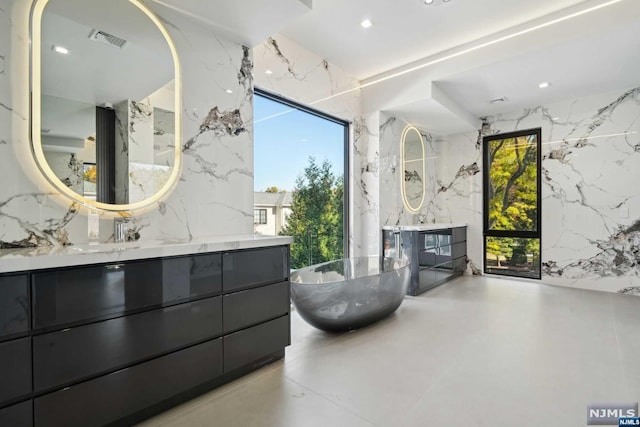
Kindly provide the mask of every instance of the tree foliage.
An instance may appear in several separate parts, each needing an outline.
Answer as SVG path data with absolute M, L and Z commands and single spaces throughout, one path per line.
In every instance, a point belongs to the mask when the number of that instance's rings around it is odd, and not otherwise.
M 533 134 L 520 137 L 501 139 L 489 141 L 489 184 L 488 188 L 489 206 L 489 230 L 506 230 L 533 231 L 537 230 L 537 199 L 538 195 L 537 182 L 537 136 Z M 535 257 L 539 257 L 539 239 L 533 239 L 498 237 L 488 237 L 486 247 L 487 252 L 496 256 L 499 265 L 502 258 L 509 260 L 512 264 L 521 265 L 527 263 L 527 254 L 531 254 Z
M 310 156 L 309 163 L 302 174 L 297 178 L 292 197 L 292 212 L 280 234 L 293 237 L 294 241 L 291 247 L 291 268 L 298 268 L 326 261 L 343 258 L 344 249 L 343 244 L 343 205 L 344 185 L 343 178 L 335 176 L 328 161 L 318 164 L 314 158 Z
M 266 188 L 265 192 L 268 193 L 278 193 L 282 190 L 279 190 L 277 186 L 273 186 Z

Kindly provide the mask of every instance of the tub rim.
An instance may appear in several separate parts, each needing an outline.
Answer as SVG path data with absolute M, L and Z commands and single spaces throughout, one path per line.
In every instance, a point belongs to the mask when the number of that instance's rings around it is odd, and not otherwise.
M 315 264 L 297 269 L 290 270 L 290 283 L 303 286 L 320 286 L 325 285 L 338 284 L 365 278 L 379 276 L 383 274 L 401 270 L 410 266 L 410 260 L 406 259 L 389 257 L 370 255 L 372 256 L 365 256 L 344 258 L 328 261 L 321 263 Z M 399 261 L 404 264 L 391 270 L 379 272 L 374 274 L 370 274 L 363 276 L 327 282 L 313 282 L 315 283 L 293 281 L 291 277 L 295 272 L 311 268 L 317 268 L 317 267 L 340 261 L 351 260 L 355 260 L 358 259 L 375 259 L 382 260 L 386 259 L 390 260 Z

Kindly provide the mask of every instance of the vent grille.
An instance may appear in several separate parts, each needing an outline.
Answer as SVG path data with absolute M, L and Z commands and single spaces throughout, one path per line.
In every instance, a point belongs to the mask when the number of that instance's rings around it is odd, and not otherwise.
M 121 49 L 127 44 L 127 40 L 121 38 L 106 32 L 99 30 L 93 30 L 89 37 L 92 40 L 100 42 Z
M 502 96 L 504 97 L 495 98 L 489 101 L 492 104 L 506 102 L 508 101 L 508 98 L 506 96 Z

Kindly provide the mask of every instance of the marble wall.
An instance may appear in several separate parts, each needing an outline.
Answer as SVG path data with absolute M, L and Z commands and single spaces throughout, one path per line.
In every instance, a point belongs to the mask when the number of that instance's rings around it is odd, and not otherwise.
M 250 49 L 220 37 L 210 30 L 159 5 L 150 4 L 163 21 L 176 45 L 182 68 L 183 116 L 182 153 L 183 159 L 181 178 L 170 195 L 144 211 L 132 212 L 134 224 L 142 239 L 171 238 L 189 238 L 197 236 L 244 234 L 253 232 L 252 53 Z M 29 137 L 29 0 L 0 0 L 0 166 L 3 184 L 0 188 L 0 247 L 46 246 L 87 243 L 87 212 L 85 208 L 61 196 L 41 175 L 31 156 Z M 100 228 L 101 240 L 108 241 L 113 235 L 113 215 L 101 214 Z
M 276 35 L 254 48 L 255 68 L 255 86 L 293 100 L 339 118 L 350 122 L 351 142 L 349 149 L 350 163 L 350 223 L 349 242 L 352 256 L 378 253 L 380 240 L 378 222 L 378 170 L 377 125 L 361 115 L 361 95 L 358 81 L 323 58 L 305 49 L 281 35 Z M 377 122 L 377 117 L 371 119 Z
M 427 201 L 421 213 L 427 222 L 464 222 L 468 224 L 468 250 L 471 269 L 477 272 L 482 264 L 482 135 L 541 127 L 543 148 L 542 177 L 542 244 L 543 282 L 567 286 L 615 292 L 640 293 L 640 193 L 635 186 L 640 180 L 640 87 L 546 105 L 534 106 L 525 110 L 486 118 L 486 124 L 478 132 L 448 136 L 434 145 L 436 159 L 435 178 L 427 188 Z M 398 119 L 384 127 L 382 146 L 397 145 Z M 384 221 L 391 224 L 407 220 L 399 209 L 385 206 Z

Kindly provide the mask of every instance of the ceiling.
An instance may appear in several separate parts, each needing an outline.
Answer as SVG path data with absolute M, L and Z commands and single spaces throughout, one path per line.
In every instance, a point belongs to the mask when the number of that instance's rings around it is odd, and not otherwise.
M 363 109 L 388 111 L 409 122 L 441 135 L 477 129 L 478 118 L 537 105 L 640 85 L 640 0 L 451 0 L 445 3 L 439 0 L 429 7 L 421 0 L 396 0 L 391 8 L 386 0 L 315 0 L 311 11 L 282 29 L 282 34 L 324 57 L 332 63 L 357 77 L 365 87 Z M 358 25 L 364 17 L 374 22 L 372 27 L 365 29 Z M 552 82 L 550 88 L 540 89 L 537 85 L 544 81 Z M 505 102 L 491 103 L 495 98 L 506 98 Z
M 640 85 L 640 0 L 452 0 L 445 2 L 437 0 L 429 7 L 421 0 L 244 0 L 151 0 L 190 16 L 241 43 L 253 47 L 275 34 L 282 34 L 360 80 L 363 85 L 363 109 L 389 111 L 439 134 L 459 132 L 476 128 L 479 117 L 554 101 Z M 367 17 L 374 24 L 366 30 L 358 24 Z M 551 81 L 551 86 L 543 91 L 537 87 L 541 81 Z M 504 103 L 489 103 L 493 98 L 507 97 Z
M 128 99 L 141 101 L 174 79 L 173 59 L 167 43 L 161 33 L 147 17 L 127 0 L 56 0 L 48 2 L 42 17 L 42 94 L 95 105 L 116 104 Z M 103 31 L 128 41 L 122 49 L 88 38 L 95 29 Z M 70 50 L 68 55 L 53 52 L 53 46 L 61 46 Z

